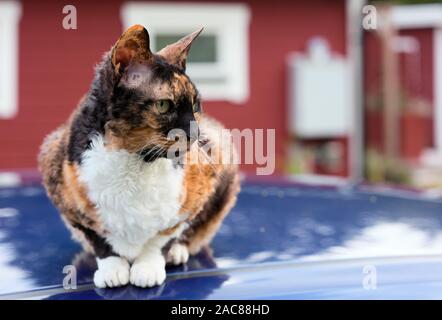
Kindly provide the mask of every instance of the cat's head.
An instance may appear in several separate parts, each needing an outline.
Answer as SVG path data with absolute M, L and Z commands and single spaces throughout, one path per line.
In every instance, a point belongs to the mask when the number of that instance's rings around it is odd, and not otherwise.
M 170 135 L 171 130 L 184 132 L 188 147 L 196 138 L 195 125 L 200 120 L 201 108 L 200 97 L 196 88 L 185 72 L 187 56 L 193 41 L 203 29 L 196 31 L 155 53 L 150 50 L 149 42 L 149 35 L 146 29 L 139 25 L 135 25 L 122 34 L 110 52 L 110 57 L 114 74 L 118 80 L 113 87 L 109 107 L 109 120 L 106 125 L 106 131 L 118 146 L 132 152 L 149 152 L 153 153 L 160 149 L 164 152 L 169 147 L 176 142 Z

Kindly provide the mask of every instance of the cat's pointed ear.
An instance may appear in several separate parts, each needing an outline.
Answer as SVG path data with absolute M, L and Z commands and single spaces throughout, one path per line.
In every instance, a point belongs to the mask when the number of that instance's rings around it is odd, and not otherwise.
M 200 29 L 184 37 L 176 42 L 165 47 L 157 53 L 161 56 L 169 63 L 176 66 L 184 71 L 186 66 L 186 60 L 192 43 L 196 38 L 200 34 L 204 28 L 200 28 Z
M 111 53 L 112 63 L 117 73 L 121 73 L 131 62 L 147 63 L 154 57 L 150 50 L 150 41 L 148 32 L 142 25 L 134 25 L 122 34 L 114 46 Z

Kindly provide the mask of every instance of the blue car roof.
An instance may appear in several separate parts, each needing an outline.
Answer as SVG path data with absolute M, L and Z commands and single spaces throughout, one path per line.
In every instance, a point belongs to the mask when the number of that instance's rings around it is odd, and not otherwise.
M 80 246 L 72 240 L 59 215 L 46 196 L 43 188 L 38 183 L 0 189 L 0 298 L 43 299 L 285 299 L 442 298 L 442 228 L 442 199 L 427 194 L 395 189 L 382 190 L 365 186 L 342 185 L 325 187 L 297 184 L 284 181 L 262 182 L 245 181 L 237 204 L 225 221 L 214 240 L 212 246 L 191 259 L 185 266 L 168 268 L 168 278 L 162 286 L 149 289 L 142 289 L 131 286 L 113 289 L 95 289 L 91 280 L 96 266 L 94 257 L 82 252 Z M 66 266 L 75 266 L 77 275 L 77 289 L 63 289 Z M 368 287 L 364 283 L 369 272 L 375 272 L 376 281 Z

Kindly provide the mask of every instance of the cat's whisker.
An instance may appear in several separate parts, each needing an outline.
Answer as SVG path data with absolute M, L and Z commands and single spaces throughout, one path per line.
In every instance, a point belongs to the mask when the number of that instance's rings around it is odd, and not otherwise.
M 160 146 L 157 148 L 157 152 L 154 154 L 153 158 L 154 160 L 157 156 L 161 155 L 165 150 L 166 152 L 166 150 L 164 147 Z
M 139 161 L 142 165 L 144 163 L 147 156 L 149 156 L 148 160 L 149 162 L 152 158 L 153 160 L 153 153 L 157 151 L 158 148 L 163 147 L 160 145 L 156 143 L 158 143 L 162 141 L 160 136 L 155 135 L 154 137 L 150 139 L 150 141 L 140 148 L 141 151 L 147 149 L 145 148 L 149 147 L 149 149 L 147 153 L 142 156 L 144 157 L 140 157 Z
M 206 159 L 208 165 L 211 166 L 212 170 L 214 170 L 216 173 L 216 168 L 213 160 L 207 153 L 207 152 L 199 147 L 198 146 L 198 150 L 202 156 Z

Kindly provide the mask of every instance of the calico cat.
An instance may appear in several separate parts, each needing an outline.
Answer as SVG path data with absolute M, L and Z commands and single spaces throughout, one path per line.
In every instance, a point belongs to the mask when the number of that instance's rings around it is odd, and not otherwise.
M 39 164 L 47 194 L 61 213 L 63 219 L 75 238 L 80 241 L 86 250 L 95 254 L 98 268 L 94 275 L 94 282 L 97 287 L 113 287 L 131 284 L 143 287 L 159 285 L 166 279 L 165 262 L 179 264 L 187 262 L 188 258 L 210 243 L 219 226 L 234 204 L 240 187 L 237 167 L 230 136 L 219 134 L 223 127 L 202 113 L 200 97 L 195 86 L 185 73 L 186 59 L 192 42 L 203 29 L 197 31 L 155 53 L 149 49 L 149 34 L 143 26 L 135 25 L 125 32 L 97 66 L 96 74 L 89 91 L 68 120 L 44 139 L 39 157 Z M 174 159 L 169 151 L 177 142 L 168 135 L 174 128 L 184 131 L 184 153 Z M 191 123 L 197 124 L 197 135 L 191 133 Z M 209 152 L 202 153 L 202 145 L 210 145 Z M 205 161 L 186 161 L 193 158 Z

